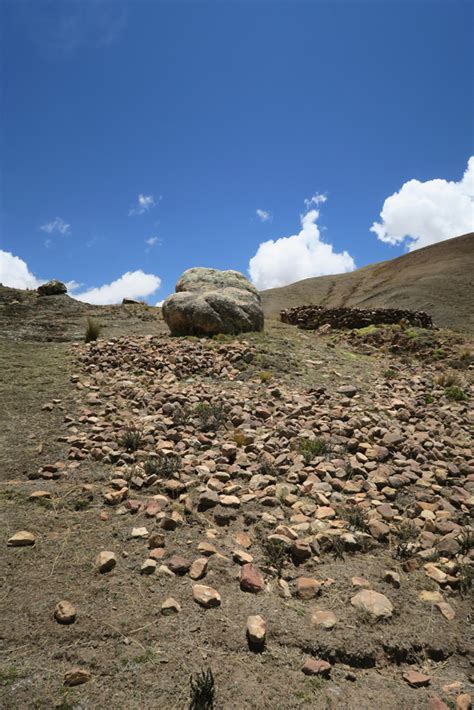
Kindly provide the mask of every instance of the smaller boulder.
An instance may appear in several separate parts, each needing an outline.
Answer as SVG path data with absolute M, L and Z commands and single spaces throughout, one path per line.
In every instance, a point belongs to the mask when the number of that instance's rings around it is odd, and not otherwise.
M 38 294 L 42 296 L 59 295 L 67 293 L 67 289 L 66 285 L 62 282 L 58 280 L 51 280 L 46 283 L 39 286 L 37 289 Z

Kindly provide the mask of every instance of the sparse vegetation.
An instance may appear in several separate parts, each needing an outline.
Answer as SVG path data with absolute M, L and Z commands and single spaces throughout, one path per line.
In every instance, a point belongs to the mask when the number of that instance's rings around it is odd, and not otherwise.
M 335 560 L 339 559 L 344 561 L 344 557 L 345 545 L 344 540 L 338 535 L 334 535 L 330 541 L 329 547 L 332 554 Z
M 0 670 L 0 686 L 8 686 L 14 683 L 17 679 L 19 675 L 17 669 L 14 667 L 8 667 Z
M 361 531 L 366 531 L 368 527 L 368 518 L 367 511 L 359 505 L 355 504 L 347 504 L 339 508 L 338 511 L 339 516 L 348 523 L 351 528 Z
M 264 556 L 264 562 L 265 566 L 275 569 L 278 577 L 280 577 L 285 563 L 288 557 L 287 547 L 283 540 L 262 538 L 261 544 Z
M 449 400 L 454 401 L 466 401 L 468 398 L 465 392 L 461 387 L 457 386 L 450 386 L 445 389 L 445 395 Z
M 189 706 L 189 710 L 213 710 L 215 706 L 215 690 L 216 692 L 214 677 L 211 669 L 209 667 L 206 671 L 202 671 L 194 676 L 190 677 L 191 701 Z
M 395 531 L 395 536 L 397 540 L 395 551 L 396 558 L 404 559 L 411 557 L 413 550 L 413 544 L 419 536 L 419 528 L 410 520 L 404 520 L 399 523 Z
M 99 322 L 90 317 L 87 318 L 84 340 L 86 344 L 87 343 L 97 340 L 100 334 L 101 330 L 101 326 Z
M 234 442 L 237 446 L 242 447 L 245 445 L 246 441 L 246 437 L 245 433 L 239 430 L 234 430 L 232 437 Z
M 457 539 L 460 546 L 460 553 L 467 556 L 474 547 L 474 530 L 464 529 L 460 534 Z
M 194 413 L 202 430 L 205 431 L 217 430 L 225 421 L 225 411 L 222 403 L 199 402 L 194 409 Z
M 329 445 L 321 438 L 312 439 L 306 438 L 300 438 L 297 445 L 298 452 L 302 455 L 305 465 L 309 465 L 315 457 L 323 456 L 329 452 Z
M 397 373 L 395 370 L 391 369 L 387 369 L 383 371 L 383 375 L 385 379 L 393 379 L 397 377 Z
M 434 397 L 430 394 L 425 394 L 424 396 L 424 400 L 425 404 L 430 404 L 434 402 Z
M 127 452 L 131 453 L 137 451 L 140 447 L 142 443 L 143 439 L 143 433 L 141 429 L 133 425 L 129 425 L 125 430 L 120 440 L 120 443 Z
M 466 595 L 471 591 L 474 581 L 474 566 L 470 563 L 464 563 L 459 566 L 458 575 L 459 591 L 462 597 Z
M 439 386 L 445 388 L 455 387 L 459 387 L 463 384 L 460 376 L 457 372 L 453 371 L 447 371 L 442 373 L 435 378 L 435 383 Z
M 263 370 L 258 373 L 258 376 L 262 384 L 265 384 L 271 381 L 273 375 L 270 371 L 266 370 Z
M 162 478 L 169 478 L 178 477 L 182 466 L 181 456 L 172 453 L 166 454 L 162 452 L 158 452 L 158 453 L 148 458 L 144 465 L 144 470 L 147 475 L 157 475 Z

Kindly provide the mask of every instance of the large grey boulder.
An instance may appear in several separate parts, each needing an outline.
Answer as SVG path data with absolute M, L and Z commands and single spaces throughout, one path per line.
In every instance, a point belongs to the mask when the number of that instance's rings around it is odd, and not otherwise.
M 39 295 L 47 296 L 52 295 L 58 295 L 67 293 L 67 289 L 66 285 L 62 282 L 58 280 L 51 280 L 44 284 L 43 284 L 36 289 Z
M 197 267 L 185 271 L 176 284 L 176 293 L 166 299 L 162 307 L 162 314 L 173 335 L 212 335 L 220 333 L 231 334 L 252 331 L 259 331 L 263 329 L 264 318 L 259 293 L 241 273 L 233 270 L 222 271 L 215 269 Z

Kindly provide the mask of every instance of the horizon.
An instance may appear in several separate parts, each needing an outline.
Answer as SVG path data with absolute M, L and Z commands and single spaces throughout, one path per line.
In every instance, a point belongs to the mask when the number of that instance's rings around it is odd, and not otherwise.
M 239 270 L 261 291 L 321 275 L 343 273 L 474 231 L 474 154 L 470 44 L 473 6 L 465 2 L 350 2 L 272 3 L 206 2 L 186 3 L 85 0 L 16 3 L 4 0 L 0 8 L 3 29 L 1 66 L 4 107 L 1 130 L 3 152 L 0 215 L 0 284 L 31 289 L 55 277 L 68 284 L 70 295 L 93 304 L 119 303 L 124 296 L 161 303 L 184 271 L 195 266 Z

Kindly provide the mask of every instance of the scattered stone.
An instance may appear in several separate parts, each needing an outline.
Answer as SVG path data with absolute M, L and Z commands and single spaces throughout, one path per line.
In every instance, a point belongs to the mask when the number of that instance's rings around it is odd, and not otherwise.
M 431 682 L 431 677 L 415 670 L 410 670 L 403 673 L 403 679 L 411 686 L 415 688 L 423 687 L 428 686 Z
M 181 608 L 180 604 L 173 598 L 169 597 L 162 603 L 160 611 L 162 615 L 172 615 L 180 612 Z
M 203 607 L 208 608 L 218 607 L 221 603 L 221 597 L 219 593 L 213 588 L 209 586 L 197 584 L 193 586 L 192 591 L 194 600 Z
M 296 581 L 296 587 L 298 596 L 302 599 L 311 599 L 316 597 L 320 594 L 321 590 L 321 582 L 313 578 L 303 577 L 298 577 Z
M 254 593 L 261 592 L 264 588 L 264 580 L 261 574 L 250 562 L 241 566 L 240 577 L 240 587 L 242 591 Z
M 204 577 L 206 573 L 208 565 L 208 558 L 197 558 L 192 564 L 190 568 L 189 573 L 190 578 L 194 580 L 198 580 Z
M 117 560 L 115 553 L 110 551 L 101 551 L 98 555 L 96 559 L 96 567 L 100 573 L 106 573 L 110 571 L 116 566 Z
M 148 558 L 141 566 L 140 571 L 141 574 L 145 575 L 149 575 L 153 574 L 156 570 L 157 564 L 156 560 L 152 558 Z
M 146 539 L 148 536 L 148 531 L 146 527 L 136 527 L 134 528 L 133 528 L 131 533 L 131 537 L 135 539 L 139 538 L 142 539 Z
M 328 630 L 332 629 L 337 623 L 337 619 L 335 615 L 332 611 L 317 610 L 312 613 L 311 619 L 311 623 L 316 626 L 321 627 Z
M 444 617 L 449 621 L 453 621 L 455 617 L 455 613 L 453 609 L 449 603 L 445 602 L 438 602 L 437 601 L 436 606 Z
M 351 604 L 355 607 L 363 610 L 369 613 L 376 618 L 391 618 L 394 607 L 388 598 L 383 594 L 370 590 L 363 590 L 351 598 Z
M 36 538 L 34 534 L 28 531 L 23 530 L 16 533 L 11 537 L 9 539 L 7 544 L 12 547 L 17 547 L 32 546 L 36 543 Z
M 331 664 L 326 661 L 319 659 L 315 659 L 311 658 L 307 659 L 302 667 L 302 671 L 305 675 L 316 676 L 320 676 L 325 678 L 329 678 L 331 671 Z
M 265 644 L 266 634 L 266 621 L 259 615 L 255 615 L 247 617 L 247 635 L 249 646 L 252 650 L 261 650 Z
M 66 672 L 64 675 L 63 683 L 67 686 L 71 687 L 83 684 L 91 680 L 93 675 L 87 670 L 78 668 L 75 668 Z
M 388 570 L 384 572 L 383 576 L 383 580 L 390 584 L 395 588 L 400 588 L 401 581 L 400 580 L 400 576 L 397 572 L 389 570 Z
M 177 555 L 173 555 L 169 560 L 167 564 L 170 570 L 176 574 L 180 575 L 184 575 L 189 571 L 191 566 L 191 562 L 185 558 Z
M 58 623 L 63 624 L 70 624 L 75 621 L 77 612 L 73 604 L 68 601 L 64 600 L 58 603 L 55 608 L 54 613 L 54 617 Z

